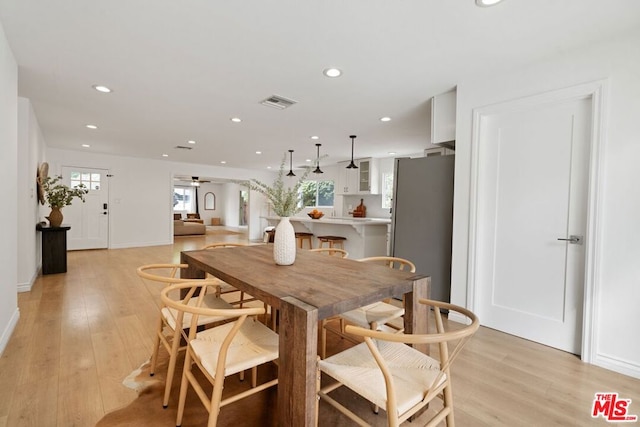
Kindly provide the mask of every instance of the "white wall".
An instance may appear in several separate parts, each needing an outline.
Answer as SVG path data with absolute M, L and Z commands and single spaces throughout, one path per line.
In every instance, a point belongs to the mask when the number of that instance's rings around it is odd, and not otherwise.
M 200 217 L 206 225 L 211 225 L 211 218 L 217 217 L 222 219 L 222 214 L 225 207 L 225 201 L 223 197 L 221 197 L 224 184 L 202 183 L 199 188 L 198 193 Z M 215 210 L 205 210 L 204 195 L 209 192 L 213 193 L 215 197 Z
M 17 75 L 18 71 L 16 62 L 6 39 L 2 26 L 0 25 L 0 77 L 0 153 L 0 182 L 5 183 L 3 190 L 3 198 L 6 202 L 0 212 L 0 222 L 5 226 L 0 239 L 0 353 L 3 352 L 19 317 L 19 311 L 17 305 L 17 258 L 18 236 L 17 230 L 18 216 L 18 167 L 17 133 L 18 122 Z M 31 236 L 35 233 L 35 225 Z
M 41 261 L 41 238 L 40 233 L 34 233 L 35 224 L 39 221 L 39 213 L 36 183 L 36 170 L 45 157 L 45 142 L 35 114 L 29 100 L 25 98 L 18 98 L 18 183 L 17 187 L 18 195 L 18 208 L 20 213 L 18 217 L 18 248 L 17 252 L 18 258 L 18 291 L 21 292 L 30 290 L 37 276 Z
M 77 151 L 49 148 L 47 154 L 50 167 L 50 175 L 59 173 L 62 166 L 72 166 L 108 169 L 112 176 L 109 181 L 110 227 L 109 248 L 118 248 L 170 244 L 173 240 L 172 228 L 173 210 L 172 202 L 173 188 L 173 176 L 184 170 L 190 170 L 194 176 L 209 176 L 221 178 L 242 180 L 257 178 L 271 182 L 274 174 L 216 166 L 189 164 L 168 161 L 99 154 L 86 151 Z M 251 211 L 252 215 L 250 227 L 250 239 L 260 239 L 262 235 L 259 219 L 255 216 L 260 214 L 261 195 L 251 192 L 251 210 L 256 205 L 256 209 Z
M 601 257 L 597 262 L 597 275 L 600 291 L 597 296 L 599 317 L 595 318 L 598 339 L 594 344 L 595 364 L 640 378 L 640 342 L 635 335 L 640 325 L 640 262 L 640 246 L 636 243 L 640 232 L 640 193 L 637 189 L 640 173 L 637 163 L 640 157 L 640 52 L 640 30 L 621 38 L 571 52 L 559 52 L 554 56 L 535 63 L 526 68 L 497 75 L 479 77 L 459 83 L 458 90 L 453 257 L 452 264 L 452 303 L 466 305 L 467 266 L 472 118 L 472 108 L 483 106 L 602 79 L 608 79 L 609 91 L 607 98 L 604 148 L 602 153 L 604 164 L 601 178 L 603 198 L 601 216 L 602 247 L 597 248 Z
M 239 227 L 239 216 L 240 190 L 246 188 L 234 183 L 229 183 L 224 185 L 223 197 L 224 201 L 223 216 L 223 225 L 231 227 Z

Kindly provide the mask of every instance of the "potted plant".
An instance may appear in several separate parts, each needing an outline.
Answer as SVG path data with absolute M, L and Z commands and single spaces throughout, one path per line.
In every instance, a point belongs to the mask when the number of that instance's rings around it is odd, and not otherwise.
M 306 170 L 293 186 L 285 186 L 284 179 L 285 174 L 284 170 L 286 159 L 286 154 L 285 152 L 277 178 L 272 185 L 268 185 L 256 179 L 251 179 L 249 183 L 244 182 L 249 188 L 262 194 L 266 197 L 274 213 L 281 218 L 279 223 L 276 227 L 274 239 L 274 261 L 279 265 L 290 265 L 295 262 L 296 248 L 295 232 L 293 226 L 290 222 L 290 217 L 301 211 L 304 207 L 301 202 L 301 196 L 300 187 L 312 169 L 307 167 Z M 290 174 L 294 175 L 291 169 Z
M 51 213 L 46 217 L 49 221 L 51 227 L 60 227 L 62 223 L 63 217 L 62 213 L 59 209 L 72 204 L 73 199 L 77 197 L 83 202 L 85 202 L 85 196 L 89 191 L 82 183 L 76 187 L 71 188 L 59 182 L 63 176 L 58 176 L 51 177 L 47 176 L 42 179 L 41 184 L 47 203 L 51 209 Z

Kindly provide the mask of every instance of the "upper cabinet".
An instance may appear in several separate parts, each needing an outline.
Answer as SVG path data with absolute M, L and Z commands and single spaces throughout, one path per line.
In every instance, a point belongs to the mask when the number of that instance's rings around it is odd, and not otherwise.
M 456 112 L 456 99 L 457 91 L 454 89 L 448 92 L 434 96 L 431 101 L 431 140 L 432 144 L 439 144 L 446 147 L 455 148 Z
M 342 195 L 353 194 L 379 194 L 379 182 L 378 159 L 368 158 L 353 161 L 359 167 L 356 169 L 347 169 L 346 166 L 351 162 L 338 162 L 338 181 L 335 186 L 336 194 Z

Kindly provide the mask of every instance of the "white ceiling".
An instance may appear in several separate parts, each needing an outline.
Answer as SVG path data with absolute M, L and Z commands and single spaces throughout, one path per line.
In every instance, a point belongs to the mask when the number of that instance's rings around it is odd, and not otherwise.
M 507 0 L 493 8 L 477 8 L 473 0 L 188 0 L 85 1 L 73 0 L 0 0 L 0 19 L 19 67 L 19 95 L 31 99 L 48 146 L 158 159 L 169 153 L 167 160 L 217 165 L 224 159 L 230 167 L 256 168 L 277 167 L 286 149 L 294 149 L 294 164 L 303 164 L 305 158 L 315 158 L 316 148 L 309 136 L 318 135 L 328 164 L 350 157 L 350 134 L 358 135 L 355 145 L 356 157 L 386 157 L 391 150 L 401 155 L 420 152 L 429 144 L 429 97 L 450 89 L 467 77 L 516 68 L 546 57 L 562 55 L 566 50 L 603 40 L 640 25 L 640 0 Z M 260 105 L 259 101 L 275 94 L 299 101 L 296 105 L 281 111 Z M 322 70 L 331 65 L 342 69 L 344 74 L 335 80 L 323 77 Z M 172 148 L 191 139 L 197 142 L 189 152 Z M 100 83 L 115 90 L 110 94 L 100 94 L 91 87 Z M 384 124 L 378 119 L 388 115 L 394 120 Z M 88 130 L 85 124 L 97 124 L 99 130 Z M 231 123 L 230 117 L 241 117 L 242 123 Z

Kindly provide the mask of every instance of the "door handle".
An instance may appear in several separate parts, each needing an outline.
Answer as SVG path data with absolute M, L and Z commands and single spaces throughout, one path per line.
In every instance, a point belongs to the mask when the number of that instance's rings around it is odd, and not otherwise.
M 566 241 L 570 243 L 571 244 L 577 244 L 582 245 L 583 243 L 583 236 L 577 235 L 570 235 L 569 238 L 559 238 L 556 240 L 561 241 Z

